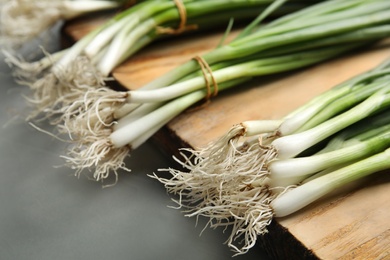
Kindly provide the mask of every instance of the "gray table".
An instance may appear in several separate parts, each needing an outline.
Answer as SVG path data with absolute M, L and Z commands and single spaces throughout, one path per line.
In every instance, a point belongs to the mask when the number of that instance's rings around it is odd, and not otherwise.
M 132 167 L 132 173 L 121 172 L 119 183 L 111 188 L 102 189 L 101 184 L 87 179 L 74 177 L 71 169 L 64 167 L 54 167 L 64 163 L 60 156 L 64 154 L 66 145 L 55 139 L 34 129 L 25 121 L 25 116 L 29 109 L 21 95 L 27 91 L 26 87 L 17 85 L 14 81 L 9 68 L 3 61 L 4 57 L 1 54 L 0 71 L 0 123 L 0 259 L 20 260 L 71 259 L 201 259 L 207 260 L 230 259 L 232 254 L 228 247 L 222 243 L 227 239 L 227 234 L 223 234 L 221 229 L 215 230 L 208 229 L 200 236 L 204 223 L 201 221 L 196 227 L 194 218 L 184 218 L 182 212 L 166 207 L 173 204 L 161 183 L 146 176 L 159 168 L 166 167 L 171 163 L 152 143 L 147 143 L 134 152 L 126 163 Z M 259 248 L 254 248 L 250 253 L 233 259 L 267 259 Z M 47 46 L 51 50 L 58 49 L 58 39 L 54 36 Z M 34 42 L 22 50 L 26 54 L 36 49 L 38 42 Z

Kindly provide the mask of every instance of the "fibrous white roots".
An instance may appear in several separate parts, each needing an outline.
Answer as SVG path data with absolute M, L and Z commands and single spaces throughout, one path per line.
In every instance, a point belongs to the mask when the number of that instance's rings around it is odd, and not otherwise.
M 0 29 L 1 39 L 0 43 L 13 46 L 19 45 L 37 36 L 59 20 L 62 14 L 61 11 L 62 1 L 56 0 L 43 0 L 39 1 L 27 0 L 10 0 L 2 4 L 1 8 L 0 23 Z
M 76 104 L 83 105 L 80 101 L 88 91 L 97 89 L 105 85 L 105 81 L 111 80 L 104 77 L 97 71 L 95 67 L 86 56 L 81 55 L 74 59 L 66 68 L 58 65 L 57 63 L 50 63 L 50 54 L 41 60 L 42 62 L 27 63 L 7 53 L 7 61 L 14 69 L 14 76 L 19 84 L 28 86 L 31 90 L 32 94 L 26 98 L 34 107 L 29 119 L 35 119 L 41 116 L 41 119 L 49 119 L 54 124 L 58 124 L 62 119 L 63 113 L 70 105 L 75 110 Z
M 127 146 L 119 148 L 113 146 L 109 138 L 110 131 L 107 129 L 107 133 L 104 135 L 90 135 L 78 140 L 69 150 L 67 156 L 62 156 L 66 161 L 66 165 L 75 170 L 75 175 L 78 176 L 85 170 L 92 172 L 92 178 L 97 181 L 102 181 L 108 178 L 112 172 L 115 176 L 115 183 L 117 180 L 118 174 L 118 170 L 130 171 L 125 165 L 124 159 L 129 156 L 131 148 Z
M 85 170 L 93 172 L 93 179 L 99 181 L 106 179 L 113 172 L 117 180 L 119 169 L 130 171 L 125 165 L 124 159 L 130 155 L 131 146 L 115 147 L 110 138 L 112 131 L 112 127 L 114 123 L 113 110 L 117 105 L 120 106 L 126 101 L 126 92 L 120 92 L 112 90 L 106 87 L 87 90 L 82 98 L 63 108 L 61 120 L 64 123 L 58 126 L 63 128 L 60 132 L 69 134 L 73 144 L 67 155 L 63 157 L 71 168 L 76 170 L 76 176 Z
M 237 145 L 237 140 L 242 132 L 240 127 L 236 127 L 226 136 L 215 143 L 200 151 L 185 149 L 181 154 L 184 159 L 178 161 L 186 171 L 182 171 L 170 168 L 161 171 L 168 171 L 173 177 L 169 179 L 159 177 L 155 174 L 152 176 L 164 184 L 168 191 L 179 196 L 175 201 L 181 208 L 185 208 L 186 216 L 202 216 L 210 218 L 207 225 L 213 228 L 220 227 L 232 227 L 231 233 L 226 243 L 238 254 L 245 253 L 254 246 L 258 235 L 267 232 L 267 227 L 272 220 L 273 212 L 269 205 L 273 198 L 272 192 L 263 184 L 268 174 L 266 164 L 276 156 L 276 152 L 270 147 L 264 147 L 258 142 L 251 142 Z
M 79 139 L 89 135 L 100 135 L 106 133 L 107 129 L 111 129 L 113 125 L 116 122 L 113 114 L 116 108 L 122 106 L 126 99 L 126 92 L 115 91 L 105 87 L 94 89 L 88 89 L 80 99 L 62 108 L 61 113 L 62 113 L 61 120 L 63 122 L 64 132 L 70 134 L 73 140 Z

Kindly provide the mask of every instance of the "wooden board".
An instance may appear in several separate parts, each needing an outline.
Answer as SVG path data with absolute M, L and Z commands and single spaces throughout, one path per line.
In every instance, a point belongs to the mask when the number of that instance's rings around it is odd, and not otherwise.
M 383 173 L 368 179 L 356 189 L 326 198 L 291 216 L 273 221 L 269 234 L 259 239 L 259 244 L 267 250 L 270 256 L 279 259 L 390 259 L 390 175 Z M 351 77 L 375 66 L 390 56 L 390 49 L 388 44 L 370 48 L 299 71 L 276 76 L 257 79 L 239 88 L 222 93 L 209 104 L 199 109 L 188 111 L 177 117 L 153 137 L 160 148 L 170 155 L 175 153 L 179 147 L 201 147 L 225 133 L 232 125 L 245 120 L 258 119 L 277 119 L 303 104 L 314 96 Z M 218 31 L 200 35 L 180 37 L 173 39 L 156 42 L 142 50 L 115 70 L 112 74 L 119 84 L 128 89 L 135 89 L 184 62 L 215 47 L 219 42 L 221 35 Z M 79 20 L 65 25 L 63 33 L 68 39 L 77 40 L 87 31 L 95 25 L 94 20 Z

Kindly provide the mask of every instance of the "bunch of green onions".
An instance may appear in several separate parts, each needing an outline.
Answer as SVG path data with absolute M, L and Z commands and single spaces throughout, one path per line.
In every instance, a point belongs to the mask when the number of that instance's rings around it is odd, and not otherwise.
M 205 30 L 214 26 L 225 26 L 230 19 L 245 20 L 255 16 L 270 4 L 273 0 L 217 0 L 213 1 L 197 0 L 174 1 L 170 0 L 151 0 L 149 1 L 142 1 L 116 15 L 83 37 L 69 48 L 47 56 L 38 61 L 30 63 L 23 62 L 17 57 L 6 52 L 6 61 L 15 69 L 14 73 L 20 84 L 29 86 L 33 92 L 30 100 L 34 105 L 36 109 L 31 117 L 57 118 L 62 113 L 59 109 L 73 103 L 81 97 L 89 90 L 104 86 L 110 79 L 110 73 L 120 64 L 142 48 L 157 39 L 169 35 L 174 35 L 197 29 Z M 296 1 L 293 1 L 279 12 L 289 12 L 306 5 Z M 184 15 L 179 12 L 179 6 L 185 10 Z
M 175 202 L 186 209 L 186 216 L 204 216 L 209 218 L 208 225 L 212 227 L 231 226 L 232 230 L 227 244 L 238 254 L 243 254 L 255 245 L 258 236 L 267 232 L 267 227 L 273 218 L 286 216 L 299 210 L 337 189 L 341 189 L 349 183 L 363 178 L 371 174 L 390 168 L 390 62 L 386 61 L 375 68 L 352 78 L 321 94 L 280 120 L 258 120 L 243 122 L 232 127 L 227 134 L 203 149 L 198 150 L 184 149 L 181 160 L 176 159 L 185 170 L 169 169 L 160 169 L 171 173 L 171 178 L 154 177 L 164 184 L 168 191 L 179 196 Z
M 44 0 L 5 0 L 0 9 L 0 44 L 9 48 L 14 48 L 19 46 L 28 41 L 37 37 L 50 28 L 59 21 L 66 21 L 94 12 L 106 10 L 112 10 L 120 7 L 123 3 L 119 0 Z
M 202 59 L 210 67 L 203 72 L 198 59 L 193 59 L 147 84 L 138 90 L 117 92 L 106 88 L 88 91 L 81 100 L 74 102 L 63 110 L 63 132 L 69 132 L 74 144 L 65 158 L 69 166 L 76 170 L 76 175 L 86 169 L 91 170 L 96 180 L 104 180 L 112 171 L 116 176 L 118 169 L 128 170 L 123 161 L 130 152 L 140 146 L 163 126 L 183 111 L 209 97 L 218 91 L 241 85 L 248 80 L 262 76 L 302 68 L 340 55 L 388 36 L 390 32 L 390 2 L 382 0 L 369 1 L 355 0 L 346 1 L 333 0 L 323 2 L 282 17 L 258 28 L 250 25 L 235 39 L 231 42 L 203 55 Z

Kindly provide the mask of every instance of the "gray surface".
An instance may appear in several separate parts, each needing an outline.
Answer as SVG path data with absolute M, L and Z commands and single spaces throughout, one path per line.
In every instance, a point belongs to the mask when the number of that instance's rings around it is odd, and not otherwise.
M 66 145 L 32 128 L 24 118 L 28 109 L 22 97 L 27 88 L 15 84 L 9 69 L 4 63 L 1 55 L 0 70 L 0 123 L 0 260 L 35 259 L 140 259 L 231 259 L 232 252 L 223 243 L 227 237 L 221 230 L 207 230 L 199 237 L 204 222 L 195 227 L 195 219 L 183 217 L 182 213 L 166 206 L 173 205 L 161 184 L 146 176 L 159 168 L 168 166 L 170 162 L 153 144 L 147 143 L 135 152 L 127 162 L 133 170 L 131 174 L 125 173 L 121 174 L 119 182 L 115 187 L 102 189 L 101 184 L 86 179 L 74 177 L 72 170 L 64 167 L 53 167 L 64 163 L 60 157 L 65 151 Z M 254 248 L 250 253 L 232 259 L 266 259 L 260 249 Z M 58 41 L 54 38 L 50 48 L 54 50 Z M 35 48 L 34 44 L 23 51 L 28 54 L 31 48 Z

